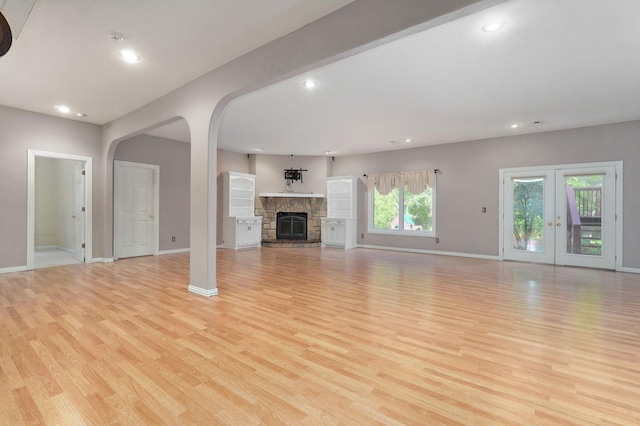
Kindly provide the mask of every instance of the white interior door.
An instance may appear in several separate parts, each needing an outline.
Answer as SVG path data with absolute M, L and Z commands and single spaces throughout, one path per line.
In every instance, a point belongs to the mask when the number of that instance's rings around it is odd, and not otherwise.
M 512 260 L 609 269 L 616 269 L 617 230 L 616 225 L 617 210 L 616 165 L 606 164 L 596 165 L 513 170 L 502 173 L 503 259 Z
M 84 163 L 78 163 L 74 165 L 74 204 L 72 217 L 74 230 L 74 255 L 77 260 L 83 262 L 85 261 L 85 216 L 86 212 L 85 203 L 85 194 Z
M 151 255 L 157 253 L 157 228 L 156 224 L 157 216 L 157 166 L 115 161 L 115 196 L 114 205 L 115 209 L 116 253 L 117 258 Z

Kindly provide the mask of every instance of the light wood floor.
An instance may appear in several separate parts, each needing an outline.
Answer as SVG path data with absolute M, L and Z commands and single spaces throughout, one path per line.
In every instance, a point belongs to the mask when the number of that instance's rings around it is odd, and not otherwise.
M 188 292 L 188 254 L 120 260 L 114 264 L 72 265 L 0 276 L 0 425 L 39 424 L 262 424 L 371 425 L 499 424 L 516 425 L 551 424 L 640 424 L 640 275 L 593 270 L 356 249 L 272 249 L 218 250 L 218 297 L 204 298 Z

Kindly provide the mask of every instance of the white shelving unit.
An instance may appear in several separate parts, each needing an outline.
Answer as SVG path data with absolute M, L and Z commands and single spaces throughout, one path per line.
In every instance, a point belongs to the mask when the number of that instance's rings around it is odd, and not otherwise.
M 223 247 L 227 248 L 236 249 L 246 247 L 261 246 L 262 224 L 262 217 L 255 216 L 254 212 L 255 194 L 255 175 L 230 171 L 223 173 Z
M 356 247 L 357 243 L 357 190 L 358 178 L 355 176 L 343 176 L 327 178 L 327 217 L 322 219 L 321 230 L 323 246 L 334 246 L 348 249 Z

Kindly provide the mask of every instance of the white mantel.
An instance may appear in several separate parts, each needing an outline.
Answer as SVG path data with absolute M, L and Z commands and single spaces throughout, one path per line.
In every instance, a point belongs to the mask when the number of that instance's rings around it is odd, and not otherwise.
M 259 197 L 268 197 L 289 198 L 324 198 L 324 194 L 304 193 L 283 192 L 279 193 L 259 193 Z

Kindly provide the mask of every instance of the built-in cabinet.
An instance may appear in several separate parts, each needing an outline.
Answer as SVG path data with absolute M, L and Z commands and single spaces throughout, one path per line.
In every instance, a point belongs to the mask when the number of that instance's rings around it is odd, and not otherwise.
M 231 172 L 224 172 L 222 181 L 223 191 L 223 247 L 235 249 L 239 248 L 257 246 L 261 246 L 262 222 L 262 217 L 254 215 L 255 192 L 255 175 L 229 171 Z
M 358 178 L 355 176 L 343 176 L 327 178 L 327 217 L 322 219 L 321 230 L 322 241 L 323 245 L 341 247 L 347 249 L 356 247 L 357 243 L 357 190 Z

